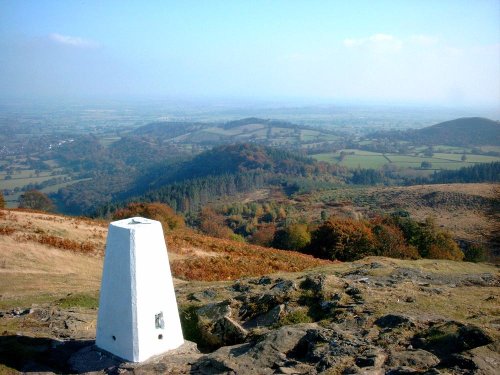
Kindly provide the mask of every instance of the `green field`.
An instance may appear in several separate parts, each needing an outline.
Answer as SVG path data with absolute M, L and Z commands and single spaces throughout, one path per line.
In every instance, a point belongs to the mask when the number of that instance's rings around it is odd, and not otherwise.
M 464 147 L 460 147 L 443 145 L 437 145 L 439 146 L 434 146 L 433 148 L 435 152 L 447 153 L 451 153 L 451 152 L 455 153 L 459 153 L 461 154 L 465 152 L 470 152 L 472 151 L 471 148 Z
M 50 186 L 47 187 L 42 189 L 41 191 L 47 194 L 54 193 L 58 191 L 60 189 L 76 183 L 85 181 L 90 180 L 93 178 L 86 178 L 82 179 L 74 180 Z
M 117 136 L 115 137 L 106 137 L 102 138 L 99 140 L 102 146 L 104 147 L 108 147 L 112 144 L 121 139 L 122 138 Z
M 401 167 L 420 169 L 421 163 L 425 161 L 432 163 L 431 169 L 457 169 L 477 163 L 486 163 L 500 161 L 500 157 L 489 156 L 483 155 L 467 154 L 465 162 L 461 160 L 463 154 L 455 153 L 436 153 L 431 157 L 396 154 L 385 154 L 361 150 L 351 149 L 344 149 L 345 154 L 342 161 L 340 161 L 340 152 L 322 153 L 311 155 L 314 159 L 334 164 L 338 164 L 350 168 L 380 168 L 387 164 L 392 164 Z
M 500 146 L 481 146 L 481 150 L 484 152 L 496 152 L 500 153 Z
M 338 164 L 350 168 L 364 168 L 377 169 L 382 167 L 386 164 L 388 164 L 388 160 L 384 156 L 380 155 L 348 155 Z
M 55 193 L 60 189 L 76 183 L 84 181 L 91 180 L 91 178 L 86 178 L 84 179 L 74 180 L 59 184 L 55 185 L 49 186 L 40 190 L 42 192 L 46 194 Z M 10 194 L 5 196 L 6 204 L 6 208 L 17 208 L 18 204 L 19 198 L 24 192 L 19 191 L 18 193 Z M 0 189 L 2 189 L 1 184 L 0 180 Z
M 318 161 L 321 161 L 336 164 L 339 162 L 339 158 L 338 160 L 339 154 L 337 153 L 319 153 L 321 154 L 317 154 L 311 155 L 311 156 Z
M 487 163 L 500 161 L 500 157 L 484 155 L 466 154 L 466 158 L 465 162 L 474 163 Z M 463 154 L 438 153 L 434 153 L 434 158 L 441 159 L 456 161 L 461 161 Z
M 40 173 L 38 177 L 36 175 L 34 170 L 23 170 L 18 173 L 11 174 L 11 179 L 6 180 L 7 174 L 4 172 L 0 173 L 0 190 L 11 190 L 16 188 L 21 188 L 29 184 L 36 184 L 57 177 L 65 177 L 69 175 L 59 175 L 55 176 L 51 174 L 52 172 L 45 171 Z M 52 171 L 60 171 L 60 168 L 57 168 Z

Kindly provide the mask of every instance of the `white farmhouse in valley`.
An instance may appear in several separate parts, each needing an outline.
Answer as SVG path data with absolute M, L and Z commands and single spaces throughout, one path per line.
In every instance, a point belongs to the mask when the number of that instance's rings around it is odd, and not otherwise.
M 184 343 L 164 236 L 160 222 L 138 217 L 112 222 L 109 226 L 100 295 L 97 329 L 96 346 L 128 361 L 141 362 L 151 357 L 179 347 Z

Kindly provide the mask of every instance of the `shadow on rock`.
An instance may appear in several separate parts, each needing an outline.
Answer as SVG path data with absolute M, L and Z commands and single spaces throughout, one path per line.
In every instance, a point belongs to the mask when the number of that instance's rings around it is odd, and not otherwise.
M 63 341 L 49 338 L 22 336 L 18 335 L 0 336 L 0 364 L 21 372 L 41 372 L 70 373 L 74 374 L 75 372 L 69 365 L 68 360 L 77 352 L 86 347 L 93 347 L 94 340 L 73 340 Z M 103 370 L 109 367 L 109 363 L 100 363 L 90 370 L 95 371 Z

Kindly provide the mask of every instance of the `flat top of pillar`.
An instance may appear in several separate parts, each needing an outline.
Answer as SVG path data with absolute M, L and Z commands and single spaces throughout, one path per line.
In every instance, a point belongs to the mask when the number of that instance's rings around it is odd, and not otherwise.
M 141 217 L 131 217 L 133 218 L 129 218 L 116 221 L 110 223 L 110 225 L 112 225 L 118 227 L 129 229 L 137 229 L 143 227 L 148 227 L 155 224 L 159 224 L 159 222 L 157 221 Z

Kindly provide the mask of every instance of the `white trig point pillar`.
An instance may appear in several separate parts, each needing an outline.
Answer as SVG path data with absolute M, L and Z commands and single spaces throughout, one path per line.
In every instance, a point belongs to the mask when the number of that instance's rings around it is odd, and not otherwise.
M 109 225 L 100 296 L 97 327 L 96 346 L 128 361 L 141 362 L 151 357 L 179 347 L 184 343 L 164 236 L 160 222 L 138 217 L 113 222 Z

